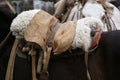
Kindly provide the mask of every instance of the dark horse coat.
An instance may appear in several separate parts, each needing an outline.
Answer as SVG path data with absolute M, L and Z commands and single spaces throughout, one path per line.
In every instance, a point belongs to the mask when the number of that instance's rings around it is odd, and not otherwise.
M 119 64 L 120 58 L 120 51 L 119 53 L 120 45 L 120 31 L 113 31 L 109 32 L 104 32 L 101 37 L 99 44 L 96 50 L 94 51 L 89 53 L 89 61 L 88 59 L 89 65 L 89 70 L 92 80 L 120 80 L 120 62 Z M 60 55 L 54 56 L 56 55 L 51 55 L 51 56 L 48 69 L 49 75 L 49 80 L 87 80 L 86 75 L 86 71 L 84 59 L 84 51 L 80 50 L 82 49 L 77 49 L 75 50 L 67 51 Z M 18 55 L 17 54 L 16 58 L 14 70 L 14 80 L 32 80 L 31 65 L 31 59 L 28 55 L 26 59 L 25 59 L 18 57 Z M 0 51 L 0 80 L 5 80 L 5 74 L 8 61 L 11 47 L 12 45 L 13 40 L 9 40 L 9 41 L 5 46 L 7 47 L 2 48 Z M 8 30 L 9 28 L 9 26 L 13 18 L 9 18 L 10 21 L 7 27 Z M 7 32 L 5 28 L 3 31 L 2 25 L 0 31 L 3 32 Z M 39 78 L 39 76 L 37 73 L 37 77 Z M 5 19 L 5 23 L 7 22 Z M 11 39 L 15 39 L 13 38 L 11 37 Z M 1 20 L 1 16 L 0 18 Z
M 102 34 L 98 47 L 94 52 L 89 53 L 89 70 L 92 80 L 118 80 L 120 79 L 119 75 L 120 77 L 120 62 L 119 64 L 120 58 L 120 51 L 119 53 L 120 45 L 120 31 L 113 31 L 111 32 L 106 32 Z M 68 56 L 72 54 L 71 53 L 68 53 L 67 57 L 62 58 L 59 57 L 55 59 L 51 59 L 49 70 L 50 74 L 50 80 L 86 80 L 86 71 L 84 61 L 84 55 L 76 55 L 82 51 L 75 51 L 77 52 L 73 51 L 73 55 L 75 55 L 76 56 L 70 56 L 70 57 Z
M 12 46 L 14 40 L 14 36 L 10 35 L 10 37 L 6 44 L 1 48 L 0 49 L 0 80 L 4 80 L 4 76 L 6 71 L 7 64 L 9 57 Z M 11 23 L 13 19 L 16 15 L 13 14 L 5 10 L 0 8 L 0 45 L 1 43 L 5 38 L 9 32 L 11 30 L 9 30 Z
M 120 51 L 119 53 L 120 45 L 120 31 L 112 31 L 110 32 L 104 32 L 101 37 L 99 44 L 96 50 L 90 53 L 89 54 L 89 61 L 88 59 L 89 65 L 89 70 L 92 80 L 118 80 L 120 79 L 119 75 L 120 77 L 120 62 L 119 64 L 120 58 Z M 67 51 L 60 55 L 54 56 L 52 54 L 50 59 L 48 71 L 49 73 L 49 80 L 87 80 L 86 75 L 86 70 L 84 60 L 84 53 L 81 49 L 77 49 L 75 50 Z M 14 80 L 31 80 L 31 61 L 27 58 L 28 59 L 23 59 L 17 56 L 16 58 L 14 74 Z

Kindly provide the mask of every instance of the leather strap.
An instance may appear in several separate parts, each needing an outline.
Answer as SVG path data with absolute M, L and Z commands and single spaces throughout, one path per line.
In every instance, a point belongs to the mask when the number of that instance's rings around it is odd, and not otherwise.
M 11 32 L 9 32 L 5 38 L 0 44 L 0 49 L 2 49 L 2 48 L 8 40 L 10 38 Z
M 47 46 L 51 47 L 52 46 L 52 42 L 56 33 L 59 28 L 61 24 L 62 23 L 57 23 L 54 28 L 49 37 L 47 41 Z
M 72 10 L 72 7 L 68 7 L 70 8 L 67 8 L 67 12 L 65 14 L 62 18 L 62 19 L 61 23 L 65 22 L 67 19 L 69 15 L 71 10 Z
M 36 63 L 35 65 L 36 60 L 35 62 L 36 58 L 35 56 L 36 55 L 32 56 L 32 80 L 36 80 L 36 65 L 35 67 Z
M 12 13 L 14 13 L 15 15 L 16 11 L 15 10 L 7 0 L 5 0 L 5 1 L 10 9 Z
M 47 51 L 44 51 L 43 62 L 43 70 L 41 72 L 40 76 L 40 80 L 48 80 L 49 74 L 47 68 L 48 70 L 49 58 L 50 60 L 50 55 L 52 48 L 53 47 L 49 47 L 48 46 Z
M 2 42 L 1 44 L 0 42 L 0 49 L 3 47 L 9 38 L 11 34 L 11 31 L 10 31 Z M 10 9 L 13 14 L 17 13 L 16 12 L 15 10 L 7 0 L 5 0 L 6 3 Z
M 36 80 L 36 51 L 37 50 L 31 49 L 29 53 L 31 55 L 32 59 L 32 80 Z
M 102 33 L 102 29 L 101 29 L 97 31 L 93 41 L 91 45 L 91 47 L 89 51 L 90 52 L 85 52 L 85 59 L 84 57 L 85 61 L 86 71 L 87 75 L 87 79 L 90 80 L 91 80 L 91 77 L 89 71 L 88 67 L 89 69 L 88 64 L 88 55 L 89 57 L 88 53 L 94 51 L 97 47 Z
M 18 45 L 19 40 L 17 39 L 15 39 L 13 46 L 11 51 L 9 60 L 6 73 L 5 80 L 13 80 L 13 73 L 15 60 L 17 47 Z M 4 46 L 8 39 L 9 39 L 11 32 L 9 32 L 5 39 L 3 41 L 0 45 L 0 49 Z M 15 10 L 10 4 L 7 0 L 5 0 L 12 13 L 14 13 L 15 15 L 16 11 Z
M 110 19 L 112 18 L 108 16 L 109 11 L 107 6 L 103 1 L 101 4 L 105 10 L 105 22 L 107 26 L 108 31 L 117 30 L 116 26 L 112 19 Z M 110 22 L 110 20 L 111 20 L 114 26 L 113 25 L 113 30 Z
M 11 52 L 8 64 L 6 73 L 5 80 L 13 80 L 13 73 L 15 60 L 17 47 L 18 45 L 19 40 L 17 39 L 15 39 Z
M 87 80 L 91 80 L 91 78 L 88 67 L 88 53 L 90 52 L 85 52 L 85 57 L 84 57 L 86 69 Z
M 43 68 L 40 75 L 40 80 L 47 80 L 49 75 L 48 70 L 47 71 L 48 67 L 49 60 L 50 58 L 50 54 L 52 50 L 52 42 L 55 34 L 59 28 L 60 27 L 60 23 L 57 23 L 50 35 L 47 41 L 47 48 L 45 52 L 44 50 L 43 59 Z
M 41 51 L 40 50 L 39 55 L 37 66 L 37 73 L 39 73 L 40 75 L 42 68 L 43 56 L 43 51 Z
M 49 58 L 50 60 L 50 55 L 52 48 L 53 47 L 48 47 L 47 49 L 47 53 L 46 51 L 44 55 L 43 65 L 44 63 L 43 72 L 46 72 L 48 68 Z

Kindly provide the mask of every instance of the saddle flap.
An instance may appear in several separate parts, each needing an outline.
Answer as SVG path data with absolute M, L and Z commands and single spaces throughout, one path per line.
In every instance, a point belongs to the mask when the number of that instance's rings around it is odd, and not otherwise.
M 40 45 L 40 46 L 44 51 L 46 48 L 46 43 L 48 39 L 48 38 L 50 35 L 52 31 L 52 30 L 58 21 L 58 19 L 44 11 L 42 11 L 42 10 L 38 12 L 33 18 L 30 23 L 28 27 L 25 31 L 24 36 L 26 41 L 38 43 L 36 44 Z
M 68 22 L 61 24 L 60 28 L 59 28 L 54 37 L 53 42 L 53 51 L 56 53 L 60 53 L 65 51 L 70 48 L 71 45 L 75 34 L 75 31 L 76 27 L 75 22 L 72 21 L 68 21 Z

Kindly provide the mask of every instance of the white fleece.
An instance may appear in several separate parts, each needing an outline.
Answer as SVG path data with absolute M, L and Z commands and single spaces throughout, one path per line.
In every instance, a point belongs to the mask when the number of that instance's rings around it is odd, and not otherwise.
M 94 17 L 102 20 L 102 19 L 105 15 L 105 11 L 101 4 L 96 2 L 95 0 L 88 0 L 84 7 L 83 8 L 82 12 L 85 17 Z M 113 28 L 113 31 L 115 26 L 117 30 L 120 30 L 120 18 L 119 20 L 120 15 L 120 11 L 112 4 L 106 1 L 105 3 L 107 6 L 109 10 L 110 14 L 108 15 L 110 19 L 109 19 L 111 24 L 112 30 Z M 107 26 L 105 23 L 104 26 L 105 24 L 104 31 L 108 31 Z
M 35 9 L 33 10 L 24 11 L 17 16 L 12 22 L 10 29 L 11 30 L 13 35 L 17 37 L 15 38 L 23 38 L 23 35 L 25 30 L 34 16 L 36 13 L 40 11 L 40 10 Z
M 87 17 L 82 19 L 81 19 L 77 21 L 76 29 L 76 33 L 74 39 L 72 43 L 72 47 L 73 49 L 78 48 L 80 48 L 87 52 L 91 45 L 91 41 L 92 41 L 90 33 L 91 33 L 91 28 L 89 27 L 93 27 L 97 29 L 98 28 L 99 28 L 103 29 L 103 25 L 104 26 L 101 20 L 96 18 L 91 17 Z
M 86 17 L 93 17 L 97 18 L 102 19 L 102 18 L 105 14 L 105 11 L 101 4 L 96 2 L 97 1 L 87 1 L 84 7 L 83 6 L 82 14 Z

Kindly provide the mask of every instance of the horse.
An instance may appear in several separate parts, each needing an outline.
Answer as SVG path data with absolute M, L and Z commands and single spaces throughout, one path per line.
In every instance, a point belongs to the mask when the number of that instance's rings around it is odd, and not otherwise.
M 120 45 L 119 41 L 120 37 L 120 31 L 112 31 L 108 32 L 103 32 L 99 42 L 99 44 L 95 50 L 89 53 L 88 60 L 88 68 L 90 73 L 91 79 L 92 80 L 115 80 L 120 79 L 120 73 L 119 75 L 120 69 L 119 70 L 120 65 L 119 62 L 118 62 L 120 58 L 119 59 L 120 55 L 119 51 Z M 79 80 L 77 79 L 83 80 L 87 80 L 86 71 L 86 69 L 84 57 L 84 51 L 81 49 L 75 49 L 70 51 L 68 50 L 59 55 L 57 55 L 51 54 L 51 55 L 48 67 L 48 74 L 47 76 L 48 80 L 67 80 L 65 79 L 74 80 Z M 32 80 L 31 64 L 31 60 L 28 61 L 29 58 L 25 59 L 19 58 L 17 54 L 16 58 L 14 70 L 14 74 L 13 79 L 16 80 Z M 40 76 L 39 74 L 38 74 L 37 75 L 38 80 Z
M 86 70 L 88 69 L 90 76 L 92 80 L 112 80 L 118 78 L 119 80 L 119 71 L 120 71 L 118 67 L 119 65 L 120 64 L 116 63 L 115 62 L 120 59 L 116 56 L 119 56 L 118 48 L 120 47 L 119 44 L 119 35 L 120 31 L 112 31 L 108 32 L 103 32 L 102 34 L 99 42 L 95 49 L 92 50 L 94 51 L 89 52 L 88 61 L 88 65 L 86 68 L 85 59 L 85 51 L 79 48 L 75 49 L 68 50 L 64 52 L 59 55 L 54 55 L 54 53 L 51 53 L 51 57 L 50 58 L 48 67 L 47 78 L 50 80 L 67 80 L 65 79 L 73 80 L 77 80 L 79 79 L 84 80 L 88 79 L 86 73 L 87 75 Z M 18 53 L 16 56 L 15 62 L 14 69 L 13 79 L 16 80 L 22 79 L 23 80 L 32 80 L 32 74 L 31 67 L 32 69 L 31 61 L 32 63 L 31 57 L 27 55 L 27 57 L 23 59 L 24 58 L 19 57 Z M 39 72 L 36 77 L 39 79 L 41 75 Z M 113 44 L 114 41 L 118 43 Z M 40 55 L 36 55 L 37 58 Z M 36 59 L 36 63 L 38 60 L 39 59 Z M 24 17 L 24 18 L 26 17 L 22 16 L 20 17 Z M 17 24 L 16 22 L 15 26 Z M 48 16 L 47 18 L 49 19 Z M 117 46 L 116 48 L 114 47 Z M 84 24 L 84 22 L 82 23 Z M 86 26 L 82 26 L 84 27 Z M 22 30 L 24 30 L 23 28 Z M 17 38 L 19 38 L 18 36 Z M 35 28 L 35 25 L 34 26 Z M 29 33 L 30 35 L 30 32 Z M 26 74 L 23 74 L 24 73 Z M 61 77 L 62 76 L 64 77 Z
M 114 80 L 120 79 L 119 76 L 120 69 L 118 68 L 120 67 L 119 60 L 120 52 L 119 54 L 119 49 L 120 45 L 119 42 L 118 33 L 120 33 L 120 31 L 113 31 L 109 32 L 103 32 L 98 46 L 95 51 L 89 53 L 88 60 L 89 71 L 91 76 L 91 80 Z M 65 79 L 74 80 L 78 80 L 78 79 L 82 80 L 86 80 L 86 71 L 84 61 L 84 54 L 79 55 L 81 54 L 79 53 L 85 53 L 79 50 L 81 49 L 77 50 L 71 52 L 73 53 L 68 52 L 68 55 L 64 55 L 67 54 L 66 52 L 59 56 L 55 56 L 52 58 L 51 56 L 51 58 L 48 71 L 50 72 L 49 77 L 50 75 L 50 80 L 67 80 Z M 113 43 L 114 42 L 116 43 Z
M 98 47 L 92 52 L 90 52 L 88 59 L 88 67 L 90 74 L 92 80 L 108 80 L 119 79 L 119 74 L 118 74 L 120 70 L 119 69 L 119 63 L 117 63 L 115 62 L 119 60 L 119 50 L 118 52 L 119 45 L 119 35 L 118 35 L 120 32 L 118 31 L 114 31 L 110 32 L 106 32 L 102 34 Z M 68 50 L 60 55 L 58 55 L 56 56 L 51 54 L 51 56 L 48 67 L 48 75 L 47 75 L 49 80 L 67 80 L 65 79 L 74 80 L 79 80 L 77 79 L 85 80 L 87 79 L 86 72 L 86 68 L 84 58 L 84 51 L 80 49 L 75 49 L 70 51 Z M 15 61 L 14 72 L 13 79 L 16 80 L 32 80 L 31 63 L 31 57 L 29 56 L 25 59 L 22 58 L 17 55 Z M 113 45 L 113 41 L 118 42 L 118 43 L 114 44 Z M 39 74 L 38 74 L 37 75 L 38 80 L 40 76 Z M 117 47 L 117 48 L 114 47 L 118 46 Z M 37 54 L 36 57 L 38 56 Z M 116 53 L 113 53 L 114 52 Z M 2 77 L 3 79 L 3 76 Z

